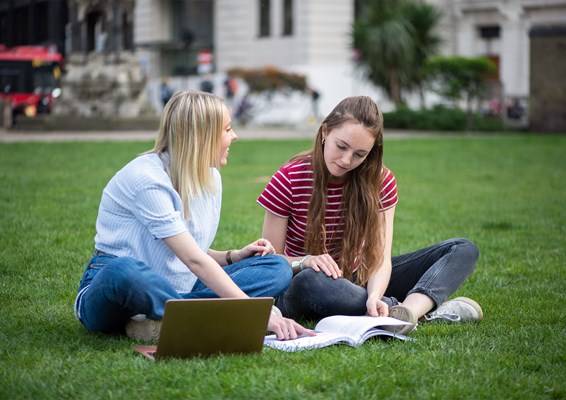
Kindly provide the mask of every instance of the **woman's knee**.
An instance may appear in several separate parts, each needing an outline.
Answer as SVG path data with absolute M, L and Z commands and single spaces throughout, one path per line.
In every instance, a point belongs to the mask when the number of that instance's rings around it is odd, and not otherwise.
M 292 277 L 292 270 L 287 261 L 284 257 L 277 255 L 265 255 L 267 256 L 259 257 L 256 261 L 256 266 L 261 268 L 265 272 L 269 272 L 280 279 L 290 281 Z
M 294 296 L 309 304 L 310 309 L 321 316 L 325 316 L 338 314 L 351 315 L 361 315 L 365 313 L 365 305 L 367 298 L 367 291 L 363 288 L 358 286 L 346 279 L 342 278 L 335 279 L 326 275 L 322 272 L 318 272 L 311 269 L 307 269 L 293 278 L 289 292 Z
M 320 293 L 326 295 L 332 291 L 331 287 L 337 282 L 333 278 L 329 277 L 322 272 L 318 272 L 308 268 L 296 275 L 293 279 L 291 283 L 295 290 L 301 292 Z
M 468 239 L 464 238 L 457 239 L 459 251 L 468 259 L 472 261 L 474 265 L 478 259 L 480 254 L 479 249 L 473 242 Z
M 288 288 L 293 277 L 292 270 L 287 261 L 284 257 L 277 255 L 267 255 L 262 257 L 258 257 L 257 262 L 261 264 L 256 266 L 257 268 L 261 268 L 265 280 L 269 280 L 272 282 L 273 290 L 278 295 L 284 292 Z
M 278 269 L 284 268 L 285 269 L 289 269 L 289 264 L 285 258 L 283 256 L 275 254 L 270 254 L 259 258 L 260 261 L 273 268 Z

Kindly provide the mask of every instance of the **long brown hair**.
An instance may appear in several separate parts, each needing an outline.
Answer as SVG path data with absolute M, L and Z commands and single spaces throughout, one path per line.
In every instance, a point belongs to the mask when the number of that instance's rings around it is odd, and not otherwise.
M 342 216 L 344 223 L 344 233 L 333 256 L 340 267 L 345 278 L 353 280 L 352 267 L 358 265 L 356 283 L 366 285 L 371 274 L 380 264 L 383 259 L 384 239 L 384 219 L 381 212 L 380 189 L 382 180 L 383 132 L 383 116 L 375 102 L 368 96 L 357 96 L 344 99 L 329 113 L 318 130 L 313 149 L 294 158 L 311 161 L 313 170 L 313 190 L 308 211 L 305 247 L 306 254 L 327 254 L 326 241 L 325 219 L 328 184 L 330 177 L 324 158 L 323 132 L 329 132 L 347 122 L 359 123 L 372 134 L 375 139 L 374 145 L 364 161 L 356 168 L 348 173 L 343 189 L 342 202 Z
M 185 218 L 189 217 L 189 200 L 205 192 L 213 192 L 219 189 L 214 187 L 213 176 L 211 172 L 211 167 L 218 167 L 218 154 L 221 140 L 224 108 L 222 100 L 213 94 L 197 91 L 186 91 L 176 93 L 169 101 L 163 111 L 158 135 L 154 147 L 150 152 L 160 154 L 165 152 L 169 154 L 169 172 L 173 186 L 180 196 L 183 203 Z

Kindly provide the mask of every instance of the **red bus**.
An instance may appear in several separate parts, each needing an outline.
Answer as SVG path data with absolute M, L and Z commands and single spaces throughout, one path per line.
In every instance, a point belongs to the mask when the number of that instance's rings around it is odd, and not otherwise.
M 61 53 L 54 51 L 50 47 L 34 46 L 22 46 L 7 48 L 0 43 L 0 99 L 11 106 L 12 118 L 21 113 L 28 117 L 34 117 L 39 114 L 49 113 L 52 109 L 57 97 L 61 94 L 60 82 L 63 60 Z

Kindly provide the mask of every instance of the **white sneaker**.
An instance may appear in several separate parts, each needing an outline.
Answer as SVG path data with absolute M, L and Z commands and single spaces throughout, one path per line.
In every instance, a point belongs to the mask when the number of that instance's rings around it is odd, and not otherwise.
M 393 325 L 381 326 L 382 329 L 395 333 L 406 334 L 412 331 L 417 328 L 418 321 L 416 317 L 412 311 L 406 307 L 402 305 L 397 305 L 389 308 L 389 316 L 396 319 L 410 323 L 412 325 Z
M 453 323 L 461 323 L 483 320 L 483 312 L 479 304 L 470 298 L 464 297 L 459 297 L 447 301 L 442 304 L 435 310 L 425 315 L 424 320 L 428 322 L 437 321 L 441 321 Z
M 134 316 L 126 323 L 125 328 L 126 333 L 128 337 L 145 341 L 152 342 L 156 342 L 159 337 L 162 321 L 160 320 L 154 320 L 148 319 L 143 315 L 139 314 Z

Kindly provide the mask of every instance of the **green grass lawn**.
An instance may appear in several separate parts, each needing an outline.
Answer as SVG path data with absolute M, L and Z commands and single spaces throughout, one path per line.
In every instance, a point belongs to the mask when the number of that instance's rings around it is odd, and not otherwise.
M 393 253 L 400 254 L 449 238 L 464 236 L 474 241 L 482 251 L 477 269 L 456 294 L 472 297 L 483 306 L 485 318 L 481 323 L 462 325 L 421 325 L 414 334 L 415 342 L 371 341 L 358 348 L 339 346 L 291 354 L 265 348 L 262 354 L 152 363 L 131 351 L 131 339 L 90 334 L 74 319 L 72 305 L 83 269 L 93 249 L 94 224 L 101 192 L 108 179 L 133 156 L 151 147 L 151 143 L 22 143 L 0 144 L 0 399 L 135 399 L 139 398 L 298 399 L 434 398 L 439 399 L 566 399 L 566 195 L 566 136 L 476 136 L 385 140 L 385 163 L 397 176 L 400 201 L 397 207 Z M 232 146 L 229 164 L 222 172 L 225 187 L 222 221 L 214 248 L 227 249 L 245 244 L 261 236 L 263 210 L 254 202 L 271 174 L 291 155 L 310 146 L 310 141 L 238 141 Z

